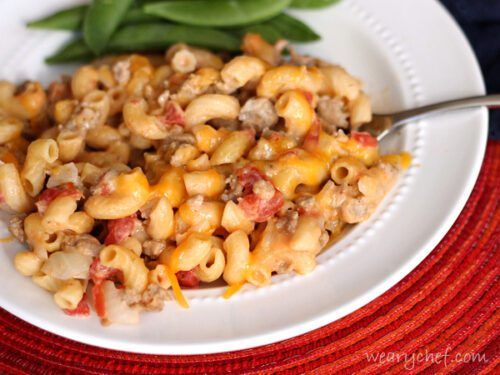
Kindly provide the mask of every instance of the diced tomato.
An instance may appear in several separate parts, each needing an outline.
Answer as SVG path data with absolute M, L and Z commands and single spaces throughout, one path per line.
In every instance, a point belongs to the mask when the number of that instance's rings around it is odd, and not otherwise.
M 364 147 L 377 147 L 378 143 L 377 139 L 367 132 L 360 132 L 352 131 L 351 134 L 351 138 L 353 139 Z
M 76 308 L 71 310 L 69 309 L 63 309 L 64 313 L 71 316 L 89 316 L 90 312 L 90 310 L 89 306 L 87 302 L 86 294 L 84 294 L 81 300 Z
M 104 241 L 105 245 L 118 244 L 124 240 L 129 237 L 133 230 L 135 225 L 136 216 L 135 214 L 128 217 L 123 218 L 114 220 L 108 220 L 107 225 L 108 233 Z
M 304 139 L 303 146 L 304 149 L 310 152 L 317 150 L 319 143 L 319 137 L 321 132 L 322 124 L 321 126 L 321 121 L 319 119 L 315 119 L 315 120 L 312 125 Z
M 252 192 L 253 186 L 256 182 L 263 179 L 267 181 L 267 177 L 260 170 L 253 166 L 246 166 L 239 169 L 235 172 L 236 177 L 237 177 L 240 184 L 243 185 L 244 192 L 248 194 Z
M 252 193 L 246 196 L 239 202 L 239 206 L 245 213 L 245 214 L 249 219 L 258 223 L 267 221 L 269 219 L 280 210 L 284 203 L 284 199 L 282 193 L 277 190 L 272 198 L 268 200 L 260 198 L 258 195 Z
M 179 282 L 179 283 L 182 287 L 193 288 L 198 287 L 199 285 L 199 280 L 195 273 L 193 268 L 193 270 L 187 271 L 180 271 L 176 273 L 176 276 Z
M 66 183 L 57 187 L 45 189 L 39 196 L 36 205 L 40 213 L 43 213 L 47 208 L 51 202 L 57 198 L 69 196 L 74 198 L 78 200 L 82 198 L 83 196 L 82 192 L 75 187 L 73 183 Z
M 104 318 L 106 313 L 105 300 L 103 289 L 103 282 L 107 280 L 116 281 L 121 278 L 123 279 L 122 274 L 120 270 L 108 267 L 101 264 L 99 258 L 95 258 L 91 265 L 89 269 L 89 276 L 94 284 L 92 288 L 92 295 L 94 307 L 98 316 L 101 318 Z
M 1 193 L 0 196 L 0 204 L 1 204 L 5 203 L 5 199 L 3 195 Z
M 275 188 L 275 193 L 271 199 L 264 199 L 253 192 L 253 186 L 257 181 L 264 180 L 272 184 L 272 182 L 258 169 L 252 166 L 247 166 L 236 171 L 235 173 L 239 181 L 243 186 L 243 192 L 244 196 L 239 200 L 239 207 L 242 208 L 248 218 L 256 222 L 264 222 L 273 216 L 284 204 L 284 199 L 282 193 Z
M 95 285 L 100 284 L 106 280 L 110 280 L 119 276 L 120 270 L 116 269 L 105 266 L 100 262 L 99 258 L 95 258 L 92 263 L 89 269 L 89 276 Z
M 102 283 L 100 282 L 93 285 L 92 290 L 92 294 L 94 307 L 98 316 L 101 318 L 105 318 L 106 314 L 105 297 L 103 291 Z
M 171 101 L 167 101 L 165 104 L 165 114 L 162 119 L 163 123 L 166 125 L 179 125 L 183 126 L 185 123 L 185 117 L 184 112 L 178 103 Z

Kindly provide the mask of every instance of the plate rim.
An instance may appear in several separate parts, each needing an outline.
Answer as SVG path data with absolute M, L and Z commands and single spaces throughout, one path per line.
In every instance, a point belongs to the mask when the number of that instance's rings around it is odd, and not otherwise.
M 388 290 L 413 270 L 431 251 L 446 234 L 456 220 L 469 198 L 480 171 L 486 149 L 487 131 L 482 131 L 479 136 L 480 149 L 475 158 L 473 165 L 473 169 L 469 174 L 460 194 L 460 198 L 449 212 L 439 227 L 420 249 L 400 267 L 389 275 L 381 282 L 344 305 L 338 307 L 332 312 L 310 319 L 305 319 L 301 323 L 255 336 L 226 340 L 222 342 L 175 344 L 156 344 L 142 343 L 140 348 L 136 351 L 133 343 L 127 343 L 105 337 L 98 337 L 75 330 L 64 329 L 51 321 L 40 319 L 35 314 L 31 314 L 25 319 L 26 313 L 17 309 L 15 305 L 1 299 L 2 307 L 21 319 L 65 338 L 108 349 L 147 354 L 203 354 L 218 353 L 251 348 L 275 342 L 300 335 L 323 326 L 341 318 L 372 301 Z M 462 30 L 441 3 L 433 0 L 451 20 L 455 29 L 455 34 L 462 39 L 463 52 L 468 54 L 473 59 L 475 71 L 479 74 L 483 92 L 485 91 L 484 84 L 478 62 Z M 488 113 L 486 109 L 481 110 L 482 127 L 487 129 L 488 119 Z

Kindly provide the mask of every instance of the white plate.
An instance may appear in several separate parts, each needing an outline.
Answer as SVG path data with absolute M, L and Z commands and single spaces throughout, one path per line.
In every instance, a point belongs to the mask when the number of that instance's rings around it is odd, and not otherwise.
M 479 172 L 487 137 L 487 110 L 475 110 L 443 116 L 406 129 L 385 146 L 387 150 L 409 150 L 414 156 L 413 165 L 370 221 L 358 226 L 341 241 L 320 256 L 318 268 L 308 276 L 275 277 L 273 285 L 258 290 L 248 287 L 228 301 L 221 299 L 222 288 L 186 292 L 192 306 L 186 312 L 170 301 L 162 313 L 144 314 L 138 326 L 102 328 L 95 316 L 89 319 L 69 318 L 59 311 L 50 296 L 15 271 L 12 262 L 17 246 L 10 244 L 0 253 L 0 305 L 17 316 L 37 326 L 65 337 L 97 346 L 134 352 L 165 354 L 187 354 L 221 352 L 253 347 L 289 338 L 322 326 L 344 316 L 374 299 L 404 277 L 434 248 L 450 227 L 465 204 Z M 462 33 L 441 6 L 435 0 L 344 0 L 340 5 L 321 11 L 305 11 L 295 13 L 315 27 L 324 38 L 321 42 L 307 46 L 303 50 L 341 64 L 365 81 L 378 111 L 396 110 L 430 102 L 484 93 L 483 81 L 475 58 Z M 48 82 L 62 71 L 45 66 L 41 59 L 67 38 L 68 34 L 27 31 L 22 23 L 74 2 L 67 0 L 21 0 L 0 2 L 2 21 L 0 25 L 0 78 L 20 80 L 30 78 Z M 0 237 L 8 234 L 4 226 L 0 226 Z

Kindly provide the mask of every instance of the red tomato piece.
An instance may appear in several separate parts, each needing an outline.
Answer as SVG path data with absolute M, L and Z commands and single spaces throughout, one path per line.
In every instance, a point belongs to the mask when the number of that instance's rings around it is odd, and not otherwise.
M 45 211 L 52 201 L 54 201 L 56 198 L 69 196 L 74 198 L 78 200 L 82 198 L 83 196 L 82 192 L 75 187 L 73 183 L 66 183 L 57 187 L 45 189 L 39 196 L 36 205 L 39 212 L 41 213 L 45 212 Z
M 104 240 L 105 245 L 117 244 L 128 238 L 134 229 L 136 216 L 135 214 L 128 217 L 123 218 L 114 220 L 110 220 L 107 222 L 108 234 Z
M 377 139 L 367 132 L 360 132 L 352 131 L 351 134 L 351 138 L 353 139 L 364 147 L 377 147 L 378 143 Z
M 251 166 L 247 166 L 236 170 L 235 174 L 238 179 L 239 183 L 244 186 L 244 192 L 248 194 L 252 192 L 253 185 L 258 181 L 263 179 L 267 181 L 267 177 L 259 170 L 255 167 Z
M 69 310 L 71 309 L 63 309 L 64 313 L 71 316 L 89 316 L 90 314 L 90 310 L 89 306 L 87 302 L 86 294 L 84 294 L 81 300 L 75 309 Z
M 275 189 L 275 195 L 270 199 L 264 199 L 253 193 L 253 187 L 256 182 L 262 180 L 272 183 L 260 170 L 252 166 L 246 166 L 236 171 L 235 173 L 239 181 L 243 186 L 243 198 L 239 201 L 239 205 L 243 210 L 249 219 L 258 222 L 264 222 L 273 216 L 284 204 L 284 200 L 281 192 Z
M 165 125 L 179 125 L 183 126 L 185 123 L 185 117 L 184 112 L 178 103 L 171 101 L 167 101 L 165 105 L 165 114 L 162 120 Z
M 73 196 L 79 199 L 83 196 L 82 192 L 75 187 L 73 183 L 66 183 L 59 186 L 52 188 L 45 189 L 39 196 L 38 201 L 44 201 L 50 203 L 55 199 L 62 196 Z
M 193 270 L 187 271 L 180 271 L 176 273 L 176 276 L 181 287 L 194 288 L 199 286 L 199 280 L 195 273 L 193 268 Z
M 276 190 L 275 194 L 272 198 L 267 200 L 261 198 L 257 195 L 252 193 L 248 195 L 241 199 L 239 203 L 239 207 L 244 211 L 246 216 L 251 220 L 259 223 L 267 221 L 269 219 L 280 210 L 284 203 L 284 199 L 282 193 Z
M 95 285 L 100 284 L 105 280 L 109 280 L 118 276 L 120 271 L 116 269 L 105 266 L 100 262 L 99 258 L 95 258 L 91 265 L 89 269 L 89 276 Z
M 94 307 L 98 316 L 101 318 L 105 318 L 106 314 L 105 297 L 103 292 L 102 283 L 98 283 L 93 286 L 92 291 L 93 301 Z

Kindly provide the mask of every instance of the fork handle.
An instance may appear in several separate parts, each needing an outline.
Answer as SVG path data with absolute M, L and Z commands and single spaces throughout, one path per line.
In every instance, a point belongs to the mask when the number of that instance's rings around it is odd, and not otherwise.
M 485 106 L 492 109 L 496 108 L 500 108 L 500 94 L 479 96 L 448 101 L 444 102 L 420 107 L 400 112 L 393 115 L 393 126 L 395 127 L 414 121 L 419 120 L 438 114 L 453 110 L 457 110 Z

